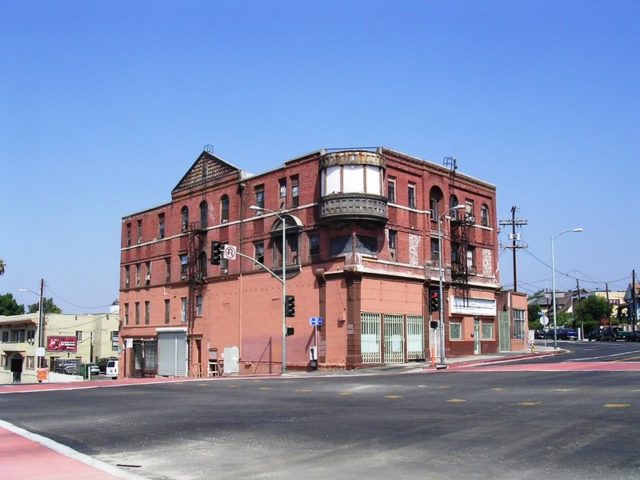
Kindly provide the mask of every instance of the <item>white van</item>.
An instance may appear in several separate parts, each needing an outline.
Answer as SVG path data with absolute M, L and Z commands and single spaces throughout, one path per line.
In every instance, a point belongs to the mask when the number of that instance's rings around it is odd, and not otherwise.
M 117 379 L 119 371 L 119 364 L 118 360 L 109 360 L 106 367 L 106 374 L 107 376 L 111 376 L 113 380 Z

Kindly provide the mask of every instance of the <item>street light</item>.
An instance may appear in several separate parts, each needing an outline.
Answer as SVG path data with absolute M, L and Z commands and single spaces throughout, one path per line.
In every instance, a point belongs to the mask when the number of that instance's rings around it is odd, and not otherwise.
M 38 349 L 44 348 L 44 279 L 41 279 L 40 288 L 40 293 L 27 289 L 21 288 L 17 290 L 20 292 L 27 292 L 32 293 L 39 296 L 39 310 L 37 335 L 38 339 L 38 344 L 37 342 Z M 38 355 L 38 351 L 36 351 L 37 365 L 38 368 L 43 368 L 44 355 Z
M 556 302 L 556 288 L 555 271 L 556 273 L 555 264 L 555 239 L 559 236 L 566 233 L 579 233 L 583 231 L 583 228 L 573 228 L 575 229 L 566 230 L 559 233 L 551 236 L 551 243 L 552 265 L 552 298 L 553 312 L 554 342 L 554 349 L 557 349 L 557 326 L 556 319 L 557 315 Z
M 439 275 L 439 326 L 440 330 L 439 339 L 439 366 L 436 368 L 446 368 L 445 357 L 445 332 L 444 309 L 444 274 L 442 260 L 443 253 L 442 230 L 442 220 L 449 212 L 461 210 L 467 207 L 464 205 L 457 205 L 448 209 L 437 217 L 438 227 L 438 245 L 439 249 L 438 253 Z
M 282 275 L 281 279 L 282 287 L 282 360 L 281 373 L 286 373 L 287 369 L 286 364 L 286 336 L 287 332 L 286 323 L 286 222 L 284 217 L 277 212 L 260 206 L 251 205 L 248 209 L 259 211 L 265 211 L 273 214 L 279 218 L 282 223 Z

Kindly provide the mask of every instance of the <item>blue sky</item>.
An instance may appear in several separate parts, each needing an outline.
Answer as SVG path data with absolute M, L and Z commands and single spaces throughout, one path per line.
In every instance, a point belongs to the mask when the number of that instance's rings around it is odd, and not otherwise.
M 498 218 L 507 219 L 514 204 L 528 224 L 521 232 L 528 249 L 518 251 L 518 285 L 525 292 L 551 287 L 551 235 L 578 226 L 585 231 L 556 238 L 557 288 L 573 288 L 578 277 L 586 289 L 624 289 L 640 264 L 638 237 L 640 126 L 640 2 L 634 1 L 301 1 L 55 1 L 4 0 L 0 5 L 0 162 L 0 255 L 8 265 L 0 289 L 27 305 L 37 300 L 33 294 L 17 292 L 20 287 L 37 291 L 40 277 L 46 278 L 47 294 L 68 313 L 104 311 L 117 297 L 121 216 L 169 201 L 170 191 L 208 143 L 218 155 L 239 167 L 257 173 L 275 168 L 290 158 L 325 147 L 387 146 L 440 164 L 446 156 L 456 156 L 460 171 L 498 186 Z M 507 286 L 513 282 L 510 251 L 501 251 L 501 281 Z

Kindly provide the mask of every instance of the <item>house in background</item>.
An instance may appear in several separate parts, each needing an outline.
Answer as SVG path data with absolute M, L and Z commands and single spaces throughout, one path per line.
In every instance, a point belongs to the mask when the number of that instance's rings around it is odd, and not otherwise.
M 439 355 L 440 327 L 432 330 L 430 322 L 439 319 L 439 308 L 430 308 L 430 300 L 435 294 L 445 310 L 444 348 L 446 356 L 493 352 L 519 346 L 523 333 L 511 314 L 498 326 L 498 252 L 495 186 L 460 172 L 454 162 L 442 166 L 383 147 L 368 149 L 321 150 L 289 160 L 279 167 L 258 175 L 249 174 L 208 151 L 203 151 L 171 192 L 171 202 L 126 216 L 122 220 L 120 298 L 122 356 L 120 372 L 127 376 L 163 375 L 181 376 L 206 374 L 209 361 L 215 357 L 228 373 L 260 373 L 309 368 L 314 350 L 319 368 L 351 368 L 429 359 Z M 284 317 L 282 277 L 286 279 L 286 290 L 296 314 Z M 231 247 L 219 262 L 219 244 Z M 440 262 L 442 266 L 443 298 L 439 299 Z M 515 302 L 503 301 L 499 308 L 508 307 Z
M 53 368 L 56 359 L 77 359 L 84 363 L 95 361 L 100 358 L 118 356 L 118 339 L 119 317 L 115 309 L 115 313 L 97 314 L 44 314 L 44 325 L 45 364 L 49 369 Z M 20 315 L 0 316 L 0 384 L 16 382 L 29 383 L 36 383 L 36 365 L 38 317 L 38 313 Z

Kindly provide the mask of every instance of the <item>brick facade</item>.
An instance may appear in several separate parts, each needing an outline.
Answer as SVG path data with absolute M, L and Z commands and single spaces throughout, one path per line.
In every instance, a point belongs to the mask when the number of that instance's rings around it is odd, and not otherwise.
M 498 248 L 495 186 L 450 169 L 381 147 L 375 150 L 318 151 L 286 162 L 283 166 L 260 175 L 250 175 L 205 150 L 172 191 L 171 202 L 122 218 L 120 312 L 122 320 L 121 338 L 125 341 L 124 375 L 184 374 L 197 375 L 206 372 L 211 350 L 221 353 L 230 346 L 239 348 L 238 374 L 280 372 L 282 355 L 282 282 L 247 257 L 257 258 L 279 278 L 282 274 L 282 217 L 286 217 L 286 291 L 296 297 L 296 315 L 285 322 L 296 331 L 286 338 L 286 367 L 300 369 L 309 367 L 309 349 L 317 340 L 320 368 L 346 368 L 432 357 L 435 347 L 428 321 L 439 316 L 429 312 L 427 298 L 431 289 L 438 286 L 438 218 L 442 219 L 445 318 L 455 323 L 454 339 L 448 324 L 445 329 L 446 354 L 473 354 L 474 324 L 482 320 L 481 332 L 494 337 L 482 339 L 483 346 L 497 345 L 496 305 Z M 212 241 L 236 246 L 239 256 L 215 266 L 211 262 Z M 316 334 L 308 318 L 322 316 L 324 324 Z M 467 206 L 464 211 L 448 211 L 452 203 Z M 260 212 L 248 207 L 263 206 Z

